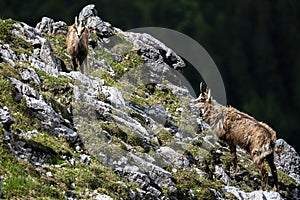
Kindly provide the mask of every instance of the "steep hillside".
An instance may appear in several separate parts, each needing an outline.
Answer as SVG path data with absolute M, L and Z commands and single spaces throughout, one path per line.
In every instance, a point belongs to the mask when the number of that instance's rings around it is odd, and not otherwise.
M 6 199 L 251 199 L 259 198 L 274 199 L 299 199 L 300 167 L 300 158 L 296 151 L 282 140 L 277 140 L 278 146 L 284 146 L 282 153 L 275 155 L 278 169 L 280 188 L 278 192 L 258 190 L 260 185 L 260 175 L 247 153 L 242 150 L 238 150 L 239 172 L 236 176 L 230 170 L 230 154 L 227 146 L 219 143 L 199 117 L 199 111 L 190 102 L 192 97 L 187 89 L 181 82 L 180 69 L 185 66 L 183 60 L 164 44 L 147 34 L 125 32 L 100 19 L 93 5 L 89 5 L 80 12 L 78 20 L 85 21 L 90 31 L 88 63 L 90 68 L 89 77 L 73 69 L 70 58 L 67 54 L 65 39 L 68 27 L 64 21 L 55 22 L 45 16 L 35 28 L 11 19 L 0 20 L 0 161 L 0 197 Z M 273 183 L 271 177 L 269 182 L 270 190 Z

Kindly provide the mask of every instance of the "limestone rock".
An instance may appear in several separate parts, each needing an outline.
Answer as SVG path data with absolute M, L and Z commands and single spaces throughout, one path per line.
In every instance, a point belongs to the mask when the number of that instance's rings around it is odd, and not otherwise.
M 41 21 L 36 25 L 36 29 L 38 29 L 41 33 L 46 34 L 67 34 L 68 30 L 68 27 L 66 23 L 62 21 L 55 22 L 54 20 L 48 17 L 43 17 Z
M 164 62 L 174 69 L 179 69 L 185 67 L 185 64 L 182 59 L 169 48 L 164 44 L 148 34 L 135 33 L 129 32 L 122 32 L 121 30 L 117 30 L 121 33 L 124 34 L 126 40 L 134 44 L 134 49 L 138 50 L 140 54 L 144 57 L 145 61 L 150 63 L 154 61 Z
M 34 48 L 40 48 L 41 46 L 41 42 L 42 36 L 40 31 L 32 27 L 27 24 L 22 22 L 23 23 L 16 23 L 14 24 L 14 28 L 12 31 L 12 33 L 23 39 L 27 42 L 31 44 Z
M 10 115 L 10 111 L 5 105 L 3 108 L 1 104 L 0 107 L 0 125 L 3 126 L 4 129 L 9 130 L 10 126 L 14 121 L 13 117 Z
M 108 102 L 115 107 L 119 107 L 124 108 L 125 106 L 125 101 L 123 97 L 121 92 L 116 88 L 112 87 L 104 86 L 102 87 L 102 91 L 105 95 Z
M 296 150 L 282 139 L 278 139 L 276 142 L 277 153 L 275 153 L 275 164 L 277 168 L 283 171 L 289 175 L 291 177 L 299 184 L 300 184 L 300 157 Z
M 165 125 L 168 119 L 168 113 L 167 115 L 166 111 L 162 105 L 156 105 L 152 106 L 149 106 L 145 108 L 145 111 L 147 115 L 153 119 L 153 120 L 162 125 Z
M 83 22 L 87 22 L 85 21 L 90 17 L 94 16 L 98 16 L 98 11 L 96 9 L 94 4 L 90 4 L 86 6 L 81 10 L 81 12 L 79 14 L 78 20 Z
M 94 31 L 99 37 L 104 38 L 105 36 L 105 38 L 109 37 L 113 35 L 113 30 L 111 25 L 107 22 L 105 22 L 98 17 L 98 13 L 96 9 L 94 4 L 90 4 L 90 5 L 85 6 L 79 14 L 79 21 L 82 21 L 89 29 L 90 30 Z
M 19 98 L 23 97 L 26 101 L 28 108 L 32 110 L 33 113 L 37 118 L 40 122 L 42 126 L 47 132 L 56 136 L 62 136 L 66 138 L 70 143 L 75 144 L 79 139 L 77 133 L 71 129 L 71 124 L 67 121 L 50 106 L 38 92 L 29 86 L 14 78 L 10 78 L 11 82 L 15 85 L 16 89 L 17 89 Z
M 284 200 L 278 192 L 270 191 L 261 191 L 263 190 L 255 191 L 247 193 L 235 187 L 231 186 L 227 186 L 224 188 L 224 192 L 229 192 L 236 196 L 239 200 L 252 200 L 265 199 L 280 200 Z
M 226 173 L 223 168 L 217 165 L 215 165 L 214 168 L 215 168 L 215 172 L 216 178 L 221 180 L 222 181 L 227 185 L 229 185 L 231 181 L 231 179 Z
M 33 81 L 37 84 L 40 85 L 41 83 L 41 82 L 38 75 L 35 71 L 35 70 L 31 68 L 27 68 L 29 69 L 26 69 L 21 72 L 20 71 L 20 75 L 23 81 L 28 81 L 32 80 Z
M 10 46 L 7 44 L 1 45 L 0 43 L 0 57 L 3 61 L 7 62 L 10 66 L 15 66 L 15 62 L 19 61 L 18 60 L 18 58 L 13 50 L 11 50 Z

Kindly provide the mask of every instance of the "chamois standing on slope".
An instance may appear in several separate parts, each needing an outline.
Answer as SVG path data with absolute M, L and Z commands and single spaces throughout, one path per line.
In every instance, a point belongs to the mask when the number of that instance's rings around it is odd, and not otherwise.
M 76 16 L 75 19 L 75 23 L 69 28 L 66 39 L 67 47 L 67 51 L 71 58 L 75 72 L 76 71 L 79 64 L 80 68 L 80 71 L 86 75 L 88 75 L 88 68 L 86 59 L 88 52 L 88 43 L 89 35 L 88 28 L 84 26 L 82 22 L 78 22 L 78 20 Z
M 229 146 L 232 159 L 232 162 L 235 172 L 237 172 L 237 164 L 236 145 L 246 150 L 250 154 L 253 161 L 260 170 L 262 178 L 261 181 L 261 189 L 265 189 L 267 182 L 267 178 L 268 174 L 264 166 L 264 160 L 266 159 L 270 167 L 274 181 L 274 190 L 278 190 L 278 180 L 277 171 L 274 162 L 274 152 L 276 140 L 276 132 L 266 124 L 261 122 L 259 122 L 252 117 L 232 107 L 223 106 L 212 98 L 210 90 L 203 91 L 202 82 L 200 85 L 200 95 L 197 99 L 193 100 L 200 109 L 203 120 L 211 126 L 213 131 L 221 141 L 226 142 Z

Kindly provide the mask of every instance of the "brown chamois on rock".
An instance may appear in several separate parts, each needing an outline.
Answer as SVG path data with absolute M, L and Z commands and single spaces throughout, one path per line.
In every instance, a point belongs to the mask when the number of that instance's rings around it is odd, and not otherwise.
M 88 69 L 87 62 L 86 58 L 88 53 L 88 43 L 89 35 L 88 28 L 84 26 L 82 22 L 78 22 L 78 20 L 76 16 L 75 19 L 75 23 L 69 28 L 66 39 L 67 47 L 67 51 L 71 58 L 75 72 L 76 71 L 79 64 L 80 68 L 80 71 L 86 75 L 88 75 Z
M 200 95 L 197 99 L 193 100 L 200 109 L 201 115 L 203 120 L 212 127 L 212 131 L 215 133 L 219 140 L 226 142 L 229 146 L 232 159 L 232 162 L 235 172 L 237 172 L 237 164 L 236 145 L 247 151 L 250 155 L 253 161 L 260 170 L 262 178 L 261 183 L 261 190 L 266 188 L 268 174 L 264 166 L 264 160 L 266 159 L 270 167 L 274 181 L 274 190 L 277 190 L 278 186 L 278 180 L 277 171 L 274 162 L 274 152 L 276 140 L 276 132 L 266 124 L 261 122 L 259 122 L 252 117 L 232 107 L 223 106 L 212 98 L 210 90 L 203 91 L 202 82 L 200 85 Z

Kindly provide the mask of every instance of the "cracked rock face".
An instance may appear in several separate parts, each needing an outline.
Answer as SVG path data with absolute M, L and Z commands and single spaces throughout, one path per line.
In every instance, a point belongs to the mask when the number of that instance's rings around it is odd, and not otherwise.
M 67 34 L 68 30 L 68 27 L 66 23 L 62 21 L 55 22 L 53 19 L 47 17 L 43 17 L 41 21 L 36 25 L 36 29 L 38 29 L 41 33 L 46 34 Z
M 164 62 L 174 69 L 179 69 L 185 67 L 185 65 L 184 61 L 169 48 L 164 44 L 153 37 L 151 35 L 143 33 L 123 32 L 119 30 L 119 32 L 125 35 L 125 39 L 134 44 L 134 48 L 137 49 L 140 54 L 141 54 L 145 61 L 151 63 L 151 62 L 160 60 L 160 62 Z
M 1 45 L 0 43 L 0 57 L 3 61 L 7 62 L 10 66 L 15 66 L 15 64 L 18 60 L 18 58 L 15 53 L 15 52 L 11 50 L 10 46 L 7 44 Z
M 22 62 L 29 62 L 33 66 L 37 68 L 45 71 L 55 76 L 58 76 L 61 69 L 62 62 L 54 55 L 52 48 L 48 40 L 43 37 L 41 31 L 26 24 L 27 23 L 15 23 L 13 28 L 12 33 L 28 42 L 33 47 L 33 51 L 31 55 L 24 55 L 26 54 L 21 55 L 22 59 Z M 0 55 L 2 59 L 12 66 L 14 66 L 16 61 L 19 61 L 18 57 L 16 56 L 14 52 L 10 49 L 8 44 L 0 45 Z M 43 28 L 48 30 L 49 26 L 40 24 L 38 27 Z M 51 20 L 48 18 L 44 20 L 50 23 Z
M 136 53 L 144 62 L 138 74 L 144 76 L 145 84 L 156 83 L 154 87 L 164 95 L 163 91 L 172 91 L 175 97 L 186 97 L 189 102 L 183 102 L 171 112 L 169 107 L 165 108 L 163 102 L 157 102 L 153 104 L 140 105 L 129 98 L 135 91 L 127 91 L 127 85 L 107 85 L 106 80 L 95 76 L 86 76 L 78 71 L 62 72 L 62 61 L 54 53 L 49 41 L 45 39 L 45 35 L 67 34 L 67 23 L 61 21 L 57 22 L 50 18 L 44 16 L 34 29 L 24 23 L 15 24 L 12 32 L 31 44 L 32 50 L 29 55 L 25 53 L 18 55 L 10 48 L 9 44 L 0 45 L 0 60 L 13 67 L 19 64 L 23 67 L 18 73 L 19 79 L 8 77 L 16 93 L 15 99 L 17 104 L 23 99 L 30 114 L 37 119 L 44 132 L 54 138 L 63 137 L 76 153 L 75 157 L 62 156 L 67 163 L 54 165 L 57 170 L 69 165 L 75 168 L 78 161 L 85 166 L 93 164 L 96 158 L 102 165 L 111 168 L 121 180 L 137 183 L 134 189 L 128 188 L 127 192 L 130 199 L 177 199 L 182 198 L 193 199 L 202 189 L 206 189 L 212 196 L 206 198 L 221 199 L 226 199 L 225 192 L 233 194 L 237 199 L 283 199 L 278 192 L 256 191 L 247 193 L 236 187 L 225 186 L 223 194 L 219 187 L 232 184 L 233 178 L 222 162 L 220 157 L 228 153 L 228 148 L 221 148 L 214 136 L 202 132 L 198 134 L 198 129 L 210 131 L 210 127 L 199 118 L 199 111 L 192 106 L 190 101 L 192 97 L 186 87 L 180 81 L 180 73 L 175 71 L 185 66 L 183 60 L 171 49 L 150 35 L 141 33 L 125 32 L 112 26 L 100 18 L 94 5 L 88 5 L 79 14 L 79 20 L 84 22 L 89 29 L 97 35 L 97 44 L 112 56 L 115 63 L 120 64 L 125 52 L 118 52 L 113 35 L 121 34 L 124 40 L 131 45 Z M 26 140 L 32 138 L 41 133 L 37 130 L 23 131 L 18 132 L 18 137 L 9 129 L 14 121 L 9 109 L 1 104 L 0 109 L 0 124 L 4 129 L 4 139 L 13 154 L 18 158 L 29 161 L 35 166 L 52 165 L 46 162 L 50 153 L 56 154 L 52 149 L 36 146 Z M 73 99 L 69 101 L 73 110 L 69 107 L 58 110 L 42 89 L 45 79 L 37 70 L 42 70 L 55 79 L 63 78 L 68 80 L 67 85 L 73 89 Z M 299 156 L 292 147 L 282 140 L 277 140 L 277 147 L 283 147 L 280 153 L 276 154 L 276 166 L 293 178 L 299 183 Z M 204 184 L 209 181 L 218 184 L 219 189 L 210 187 L 198 189 L 177 177 L 182 171 L 205 179 Z M 116 78 L 116 69 L 107 61 L 103 59 L 91 62 L 93 67 L 103 70 L 109 74 L 111 78 Z M 99 194 L 97 190 L 91 191 L 89 187 L 85 192 L 90 198 L 99 199 L 112 199 L 109 195 Z M 72 181 L 64 197 L 71 199 L 77 199 L 74 189 L 78 186 Z M 45 170 L 44 174 L 49 179 L 53 179 L 56 175 L 55 170 Z M 137 83 L 136 77 L 125 74 L 121 79 Z M 146 100 L 152 95 L 150 91 L 144 91 L 143 95 L 138 96 L 139 99 Z M 183 191 L 180 181 L 192 188 Z M 68 110 L 66 118 L 60 111 L 64 109 Z M 130 187 L 120 180 L 118 184 L 124 187 Z M 160 82 L 163 76 L 169 83 L 165 84 Z M 60 103 L 61 99 L 55 97 L 54 102 Z M 210 162 L 205 160 L 208 155 L 212 157 Z M 0 198 L 2 180 L 0 174 Z M 193 147 L 190 151 L 186 150 L 186 146 Z M 243 152 L 238 151 L 239 156 L 244 156 Z M 199 180 L 194 180 L 200 187 Z M 161 142 L 164 138 L 167 142 Z
M 3 127 L 5 130 L 9 130 L 10 126 L 14 121 L 14 120 L 10 114 L 10 110 L 5 106 L 3 108 L 0 104 L 0 123 Z
M 224 190 L 233 194 L 237 199 L 242 200 L 252 200 L 261 199 L 284 200 L 278 192 L 268 191 L 255 191 L 247 193 L 237 188 L 230 186 L 226 186 Z
M 78 20 L 83 22 L 88 28 L 94 32 L 101 38 L 107 38 L 113 35 L 113 29 L 111 25 L 107 22 L 105 22 L 98 17 L 98 12 L 95 8 L 95 5 L 91 4 L 92 5 L 88 5 L 82 9 L 82 10 L 79 14 Z
M 19 98 L 25 98 L 28 108 L 32 110 L 34 114 L 40 122 L 44 129 L 51 134 L 58 136 L 64 136 L 69 142 L 74 144 L 78 142 L 78 134 L 70 128 L 71 124 L 53 109 L 36 90 L 14 78 L 10 78 L 10 79 L 17 89 Z
M 26 82 L 27 81 L 31 81 L 31 80 L 35 82 L 36 84 L 40 85 L 41 83 L 41 82 L 38 75 L 37 74 L 34 69 L 30 68 L 26 69 L 21 72 L 20 71 L 20 75 L 22 79 L 22 80 Z
M 283 171 L 289 175 L 291 177 L 299 184 L 300 182 L 300 157 L 296 150 L 282 139 L 278 139 L 276 142 L 276 147 L 277 149 L 275 155 L 275 164 L 277 168 Z

